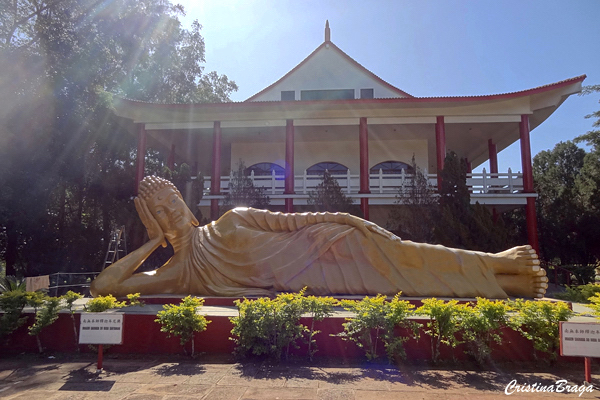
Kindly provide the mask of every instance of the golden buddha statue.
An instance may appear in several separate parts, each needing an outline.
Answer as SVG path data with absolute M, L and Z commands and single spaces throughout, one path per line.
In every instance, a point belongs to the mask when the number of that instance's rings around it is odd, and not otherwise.
M 543 297 L 548 281 L 531 246 L 520 246 L 495 254 L 464 250 L 403 240 L 377 225 L 354 216 L 340 213 L 277 213 L 249 208 L 236 208 L 226 213 L 218 220 L 201 227 L 174 184 L 162 178 L 151 176 L 143 179 L 135 205 L 149 236 L 148 242 L 107 268 L 92 282 L 91 292 L 94 296 L 111 294 L 120 297 L 139 292 L 143 295 L 168 294 L 210 296 L 261 296 L 283 291 L 298 291 L 307 286 L 307 292 L 317 295 L 393 295 L 400 291 L 406 296 L 469 297 L 505 298 L 509 296 L 530 298 Z M 174 248 L 174 256 L 161 267 L 152 272 L 134 273 L 149 255 L 168 240 Z

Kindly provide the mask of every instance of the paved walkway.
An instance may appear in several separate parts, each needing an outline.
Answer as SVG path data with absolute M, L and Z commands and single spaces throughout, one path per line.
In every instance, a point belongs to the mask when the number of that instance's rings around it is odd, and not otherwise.
M 104 370 L 97 372 L 95 360 L 82 354 L 78 359 L 44 359 L 28 355 L 17 358 L 0 359 L 0 398 L 34 400 L 126 399 L 164 400 L 205 399 L 215 400 L 270 399 L 301 399 L 314 400 L 354 399 L 358 400 L 383 399 L 397 400 L 420 399 L 498 399 L 507 397 L 504 392 L 507 384 L 514 379 L 521 385 L 553 385 L 557 380 L 566 379 L 570 385 L 581 385 L 583 378 L 583 364 L 567 364 L 552 368 L 532 365 L 501 365 L 490 371 L 480 371 L 472 369 L 432 368 L 425 365 L 392 367 L 385 365 L 345 365 L 339 360 L 318 361 L 312 365 L 307 363 L 271 365 L 264 363 L 235 363 L 228 359 L 211 359 L 200 357 L 197 361 L 175 356 L 154 359 L 104 359 Z M 576 393 L 514 393 L 510 398 L 544 399 L 551 398 L 600 398 L 600 389 L 580 395 Z M 600 375 L 593 375 L 594 383 L 600 381 Z M 594 365 L 595 372 L 600 373 L 600 366 Z

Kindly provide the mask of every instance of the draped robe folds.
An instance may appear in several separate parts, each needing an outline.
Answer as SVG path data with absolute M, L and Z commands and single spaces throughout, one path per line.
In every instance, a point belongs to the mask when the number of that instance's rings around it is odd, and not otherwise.
M 219 296 L 240 296 L 267 295 L 277 291 L 298 291 L 307 286 L 309 293 L 320 295 L 339 294 L 374 295 L 378 293 L 392 295 L 400 291 L 406 296 L 483 297 L 508 297 L 496 281 L 492 268 L 487 265 L 484 252 L 479 262 L 461 262 L 460 252 L 440 246 L 427 245 L 404 241 L 374 224 L 349 215 L 324 213 L 284 214 L 252 209 L 233 209 L 216 222 L 195 229 L 190 256 L 183 263 L 179 282 L 184 293 Z

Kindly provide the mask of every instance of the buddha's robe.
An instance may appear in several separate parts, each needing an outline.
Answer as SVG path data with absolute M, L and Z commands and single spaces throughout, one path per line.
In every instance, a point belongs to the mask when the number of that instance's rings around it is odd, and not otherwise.
M 193 251 L 181 267 L 179 280 L 181 287 L 167 290 L 173 292 L 220 296 L 246 296 L 271 294 L 275 291 L 298 291 L 306 286 L 309 293 L 321 295 L 327 294 L 392 295 L 400 291 L 407 296 L 476 297 L 506 298 L 506 294 L 497 283 L 492 269 L 487 265 L 484 257 L 478 262 L 462 262 L 460 253 L 447 248 L 404 241 L 374 224 L 349 215 L 324 213 L 284 214 L 252 209 L 234 209 L 215 222 L 195 230 L 193 241 Z

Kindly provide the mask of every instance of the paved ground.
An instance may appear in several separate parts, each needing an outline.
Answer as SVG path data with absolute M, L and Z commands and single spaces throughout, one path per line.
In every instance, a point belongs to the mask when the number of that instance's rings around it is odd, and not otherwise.
M 467 367 L 433 368 L 426 365 L 403 365 L 396 367 L 384 365 L 345 365 L 341 360 L 322 360 L 312 364 L 291 362 L 277 365 L 256 362 L 236 363 L 227 358 L 213 359 L 202 357 L 195 360 L 173 356 L 154 359 L 108 358 L 104 360 L 104 369 L 97 373 L 95 360 L 88 355 L 77 358 L 51 359 L 28 355 L 20 357 L 0 359 L 0 398 L 34 400 L 116 399 L 171 400 L 198 399 L 231 400 L 254 399 L 354 399 L 359 400 L 382 399 L 398 400 L 419 399 L 494 399 L 507 397 L 504 392 L 507 384 L 514 379 L 521 385 L 551 385 L 560 379 L 566 379 L 570 385 L 582 385 L 584 364 L 567 364 L 556 367 L 508 364 L 496 366 L 487 372 Z M 578 393 L 515 393 L 510 398 L 546 399 L 551 398 L 578 398 Z M 583 393 L 580 398 L 600 398 L 600 389 Z M 600 366 L 594 365 L 593 381 L 600 382 Z

